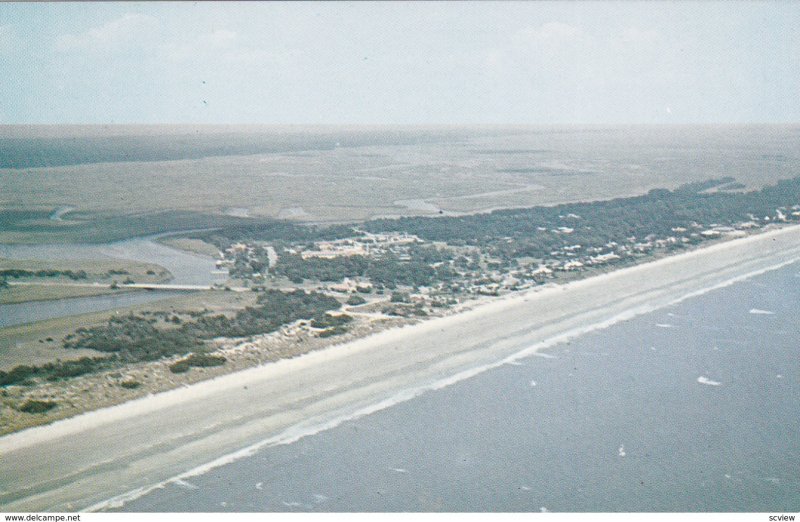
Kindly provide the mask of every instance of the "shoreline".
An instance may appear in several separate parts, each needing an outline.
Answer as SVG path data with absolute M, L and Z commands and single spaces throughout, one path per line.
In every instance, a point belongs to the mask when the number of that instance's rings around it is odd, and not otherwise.
M 484 296 L 461 303 L 446 311 L 440 316 L 426 318 L 396 319 L 400 324 L 378 329 L 345 341 L 332 338 L 323 349 L 313 349 L 302 354 L 265 362 L 257 366 L 226 372 L 224 367 L 220 367 L 221 374 L 178 387 L 152 393 L 114 405 L 86 411 L 70 417 L 56 420 L 48 424 L 36 425 L 0 435 L 0 452 L 4 446 L 5 439 L 23 433 L 28 434 L 35 430 L 46 430 L 71 421 L 76 421 L 122 408 L 128 404 L 148 400 L 155 400 L 172 393 L 188 390 L 199 390 L 205 385 L 255 372 L 301 358 L 310 358 L 329 351 L 346 349 L 350 345 L 361 343 L 369 340 L 379 343 L 386 337 L 413 327 L 423 327 L 435 322 L 482 312 L 490 312 L 527 301 L 529 297 L 543 296 L 547 293 L 563 291 L 573 287 L 600 282 L 603 278 L 629 271 L 647 268 L 679 258 L 683 259 L 716 252 L 734 242 L 738 244 L 765 236 L 779 234 L 796 229 L 800 232 L 800 224 L 764 231 L 744 237 L 699 246 L 689 251 L 673 254 L 668 254 L 639 263 L 610 270 L 562 283 L 554 282 L 528 289 L 499 296 Z M 241 341 L 224 348 L 221 353 L 236 351 L 254 341 Z M 780 268 L 780 266 L 772 267 L 766 271 Z M 746 274 L 746 278 L 751 277 L 756 274 Z M 700 291 L 704 293 L 714 288 Z M 729 283 L 737 282 L 739 277 Z M 692 293 L 688 298 L 698 294 Z M 138 366 L 147 365 L 141 362 Z
M 110 433 L 126 443 L 124 423 L 131 423 L 140 430 L 140 446 L 153 443 L 152 425 L 163 413 L 173 419 L 204 407 L 205 402 L 228 404 L 247 395 L 247 387 L 258 388 L 284 405 L 301 404 L 283 411 L 276 406 L 243 404 L 242 409 L 264 410 L 258 416 L 220 412 L 211 428 L 201 419 L 164 427 L 167 436 L 170 430 L 192 440 L 191 458 L 174 455 L 161 464 L 129 447 L 121 455 L 108 448 L 112 458 L 145 463 L 164 477 L 158 484 L 203 472 L 268 445 L 285 443 L 459 381 L 589 332 L 800 260 L 800 226 L 787 226 L 657 259 L 562 284 L 542 287 L 465 304 L 460 311 L 397 328 L 393 328 L 291 358 L 220 376 L 199 383 L 82 414 L 47 425 L 22 430 L 0 437 L 0 452 L 23 465 L 33 456 L 46 464 L 48 451 L 35 451 L 38 446 L 56 447 L 55 441 L 81 446 L 69 436 L 86 431 L 88 438 Z M 25 496 L 9 499 L 18 506 L 51 509 L 70 506 L 61 501 L 76 494 L 72 492 L 40 491 L 54 504 L 46 504 Z M 81 507 L 110 508 L 107 499 L 124 493 L 101 495 L 84 490 Z M 3 475 L 35 483 L 24 490 L 35 489 L 36 479 L 19 474 L 26 468 L 3 469 Z M 375 368 L 365 365 L 364 375 L 352 375 L 353 362 L 377 363 Z M 493 318 L 503 319 L 499 338 L 486 329 L 500 330 Z M 314 390 L 295 390 L 306 378 Z M 387 348 L 408 350 L 403 356 L 394 355 Z M 151 482 L 136 489 L 136 495 L 153 486 Z M 546 300 L 548 305 L 540 310 L 534 305 Z M 525 313 L 532 310 L 543 317 L 538 319 Z M 559 315 L 559 303 L 569 312 Z M 430 346 L 440 341 L 439 350 Z
M 88 406 L 66 415 L 56 415 L 42 423 L 26 425 L 5 433 L 0 433 L 0 442 L 6 437 L 36 429 L 46 428 L 64 422 L 121 407 L 129 403 L 155 398 L 165 394 L 189 387 L 193 388 L 222 379 L 319 352 L 335 349 L 382 335 L 391 335 L 406 328 L 473 312 L 490 311 L 503 303 L 524 302 L 531 295 L 536 296 L 543 292 L 565 289 L 580 283 L 592 282 L 619 272 L 630 270 L 675 258 L 682 258 L 711 252 L 715 249 L 723 248 L 733 241 L 745 241 L 769 234 L 775 234 L 794 227 L 800 229 L 800 225 L 790 225 L 759 231 L 744 237 L 720 240 L 695 246 L 690 250 L 675 254 L 663 253 L 647 258 L 643 261 L 613 269 L 603 269 L 591 275 L 561 282 L 552 282 L 521 291 L 512 292 L 499 296 L 480 296 L 467 300 L 442 311 L 441 315 L 409 318 L 387 318 L 377 321 L 367 321 L 356 325 L 358 331 L 338 338 L 321 339 L 289 333 L 289 343 L 300 344 L 293 349 L 279 344 L 287 334 L 284 329 L 243 340 L 220 338 L 218 353 L 227 356 L 239 354 L 256 345 L 262 345 L 253 351 L 250 361 L 235 359 L 231 364 L 213 369 L 202 369 L 191 374 L 179 376 L 165 371 L 174 358 L 158 361 L 134 364 L 126 368 L 79 377 L 77 381 L 108 381 L 108 373 L 122 373 L 129 377 L 161 370 L 161 380 L 128 398 L 119 396 L 108 401 L 97 401 L 90 398 Z M 44 384 L 34 389 L 25 398 L 60 398 L 52 395 L 50 387 L 64 384 L 63 383 Z M 277 356 L 274 352 L 276 347 L 267 345 L 278 336 Z M 133 290 L 122 287 L 115 293 L 132 292 Z M 286 325 L 291 330 L 293 325 Z

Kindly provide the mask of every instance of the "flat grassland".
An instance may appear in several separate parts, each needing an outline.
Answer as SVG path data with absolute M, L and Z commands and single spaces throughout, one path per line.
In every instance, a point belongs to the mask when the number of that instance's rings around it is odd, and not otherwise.
M 159 242 L 167 246 L 177 249 L 205 256 L 217 258 L 219 255 L 219 250 L 214 246 L 202 240 L 178 237 L 168 237 L 159 239 Z
M 11 286 L 0 291 L 0 304 L 6 304 L 98 295 L 122 291 L 126 289 L 112 290 L 106 287 L 97 287 L 87 286 L 96 283 L 107 285 L 115 281 L 122 283 L 127 277 L 138 283 L 167 282 L 171 276 L 167 270 L 160 266 L 153 264 L 122 260 L 88 260 L 48 261 L 7 259 L 0 258 L 0 272 L 8 270 L 22 270 L 30 272 L 49 271 L 72 272 L 85 271 L 85 278 L 74 280 L 64 276 L 7 278 Z

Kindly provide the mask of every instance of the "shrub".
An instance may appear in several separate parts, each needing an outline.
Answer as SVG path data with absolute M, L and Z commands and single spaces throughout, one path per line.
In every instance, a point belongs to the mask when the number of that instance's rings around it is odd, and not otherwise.
M 137 381 L 133 380 L 127 380 L 120 383 L 120 386 L 127 389 L 135 389 L 141 386 L 141 383 Z
M 188 365 L 196 367 L 211 367 L 224 365 L 226 361 L 226 357 L 206 354 L 193 353 L 185 360 Z
M 7 372 L 3 371 L 0 371 L 0 386 L 5 386 L 15 384 L 28 384 L 31 378 L 41 371 L 40 369 L 35 367 L 24 365 L 19 365 Z
M 172 373 L 178 374 L 187 372 L 190 368 L 190 366 L 186 360 L 180 360 L 170 365 L 169 368 Z
M 51 401 L 28 400 L 18 408 L 19 411 L 32 414 L 43 413 L 48 411 L 56 407 L 58 403 Z
M 410 297 L 408 293 L 402 292 L 393 292 L 390 298 L 390 302 L 395 303 L 406 303 L 410 302 Z
M 324 338 L 343 334 L 347 332 L 347 329 L 343 326 L 336 326 L 322 331 L 318 334 L 320 338 Z
M 367 302 L 363 297 L 354 294 L 345 302 L 349 305 L 355 306 L 363 304 Z
M 222 356 L 213 355 L 198 353 L 193 353 L 186 358 L 175 362 L 169 368 L 172 373 L 185 373 L 192 367 L 212 367 L 224 365 L 227 359 Z

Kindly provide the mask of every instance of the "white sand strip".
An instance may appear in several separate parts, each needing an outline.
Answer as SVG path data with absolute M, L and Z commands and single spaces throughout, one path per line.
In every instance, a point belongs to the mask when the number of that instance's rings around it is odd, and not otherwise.
M 287 443 L 411 398 L 527 356 L 544 347 L 793 262 L 800 260 L 800 227 L 788 227 L 563 285 L 545 288 L 501 298 L 456 315 L 390 331 L 314 353 L 241 372 L 0 438 L 0 505 L 7 511 L 65 511 L 109 506 L 109 499 L 131 499 L 166 481 L 187 478 L 247 455 L 267 445 Z

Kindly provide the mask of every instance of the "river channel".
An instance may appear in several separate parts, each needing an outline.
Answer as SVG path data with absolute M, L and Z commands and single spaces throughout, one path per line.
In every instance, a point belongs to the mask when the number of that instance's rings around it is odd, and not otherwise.
M 49 244 L 39 245 L 13 244 L 0 244 L 0 258 L 45 261 L 49 260 L 102 259 L 122 259 L 157 264 L 168 270 L 173 276 L 171 284 L 208 285 L 224 280 L 226 275 L 215 273 L 215 259 L 189 253 L 166 246 L 156 241 L 160 236 L 149 236 L 104 244 Z M 176 295 L 175 291 L 158 291 L 127 292 L 113 295 L 106 295 L 0 305 L 0 328 L 56 318 L 116 309 L 164 299 Z

